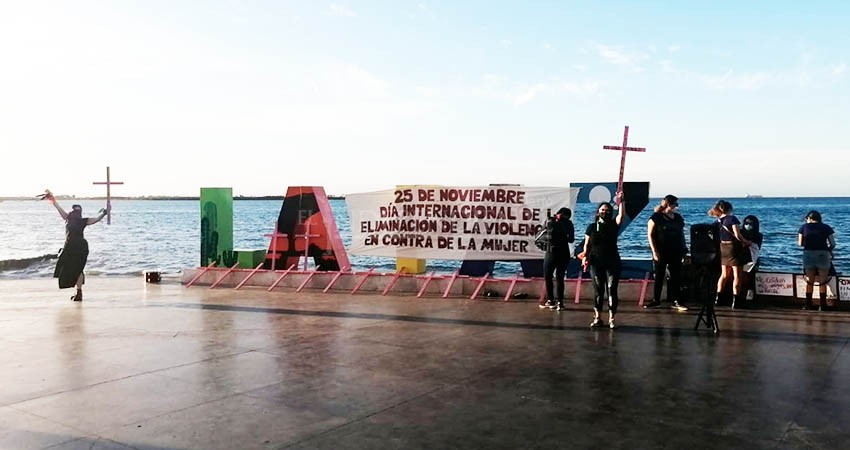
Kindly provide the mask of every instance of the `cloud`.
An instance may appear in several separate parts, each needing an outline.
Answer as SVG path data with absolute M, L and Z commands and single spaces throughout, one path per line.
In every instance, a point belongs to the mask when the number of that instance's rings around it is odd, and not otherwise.
M 842 64 L 834 65 L 831 70 L 833 75 L 837 75 L 842 74 L 846 71 L 847 67 L 848 66 L 844 63 L 840 63 Z
M 331 4 L 329 7 L 329 13 L 336 16 L 345 17 L 356 17 L 357 15 L 355 12 L 345 6 L 337 4 Z
M 680 49 L 681 51 L 681 46 L 679 45 L 671 45 L 667 47 L 667 51 L 670 53 L 674 53 L 679 51 Z
M 719 76 L 705 75 L 700 75 L 700 80 L 705 87 L 715 90 L 754 90 L 763 87 L 768 83 L 776 79 L 776 75 L 765 72 L 754 72 L 737 74 L 731 69 L 724 74 Z
M 565 95 L 569 96 L 592 95 L 599 91 L 602 83 L 594 80 L 576 81 L 555 80 L 527 83 L 514 83 L 501 76 L 490 74 L 483 76 L 482 85 L 472 90 L 472 94 L 479 97 L 497 100 L 512 104 L 515 108 L 542 96 L 560 96 Z
M 632 66 L 642 61 L 647 59 L 647 55 L 641 52 L 630 52 L 621 47 L 617 47 L 600 44 L 593 44 L 593 46 L 599 56 L 609 63 L 617 65 L 627 65 Z

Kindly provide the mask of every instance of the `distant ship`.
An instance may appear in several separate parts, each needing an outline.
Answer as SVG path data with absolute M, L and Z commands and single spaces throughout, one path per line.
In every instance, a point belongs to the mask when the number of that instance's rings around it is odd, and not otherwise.
M 752 194 L 746 194 L 745 198 L 750 199 L 760 199 L 764 197 L 762 195 Z

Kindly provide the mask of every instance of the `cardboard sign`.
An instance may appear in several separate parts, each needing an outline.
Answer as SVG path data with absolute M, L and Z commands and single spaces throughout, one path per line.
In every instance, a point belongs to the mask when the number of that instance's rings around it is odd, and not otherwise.
M 840 301 L 846 301 L 850 302 L 850 277 L 838 277 L 838 295 Z
M 790 297 L 794 295 L 794 275 L 787 273 L 779 273 L 757 272 L 755 275 L 755 290 L 757 295 L 782 296 L 786 296 Z
M 797 288 L 797 298 L 805 298 L 806 283 L 804 275 L 795 275 L 795 280 Z M 827 284 L 827 298 L 832 299 L 836 299 L 837 285 L 836 277 L 833 276 Z M 814 290 L 814 298 L 818 298 L 818 287 L 815 283 Z

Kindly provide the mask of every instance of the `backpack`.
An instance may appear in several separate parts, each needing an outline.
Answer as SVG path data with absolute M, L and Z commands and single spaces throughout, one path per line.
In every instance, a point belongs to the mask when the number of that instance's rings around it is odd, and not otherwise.
M 549 222 L 545 223 L 541 228 L 535 236 L 534 241 L 535 246 L 539 249 L 543 251 L 547 251 L 550 245 L 552 237 L 552 228 Z

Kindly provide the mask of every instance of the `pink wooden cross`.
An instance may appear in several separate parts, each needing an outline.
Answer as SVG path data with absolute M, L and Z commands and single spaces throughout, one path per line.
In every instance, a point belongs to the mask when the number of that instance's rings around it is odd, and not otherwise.
M 308 255 L 310 238 L 313 237 L 320 237 L 320 234 L 310 234 L 310 226 L 311 226 L 310 222 L 305 222 L 305 230 L 304 234 L 296 234 L 295 237 L 298 238 L 305 238 L 304 261 L 304 271 L 308 271 L 308 267 L 309 253 Z
M 272 265 L 271 270 L 274 271 L 276 270 L 276 260 L 280 258 L 280 256 L 277 252 L 277 238 L 280 237 L 286 238 L 288 235 L 284 233 L 279 233 L 275 227 L 274 233 L 268 234 L 264 234 L 263 237 L 271 237 L 271 255 L 267 255 L 267 258 L 272 258 Z
M 614 150 L 618 150 L 622 152 L 620 165 L 620 169 L 618 183 L 618 193 L 623 193 L 623 188 L 624 170 L 626 155 L 626 151 L 645 152 L 647 148 L 631 147 L 627 147 L 629 126 L 625 126 L 623 142 L 622 146 L 611 146 L 607 145 L 603 146 L 603 149 Z
M 107 201 L 106 205 L 107 215 L 107 224 L 111 224 L 111 185 L 123 185 L 123 182 L 117 182 L 111 181 L 110 176 L 110 168 L 111 167 L 107 166 L 106 171 L 106 182 L 93 182 L 94 185 L 106 185 L 107 189 L 107 195 L 106 197 Z

